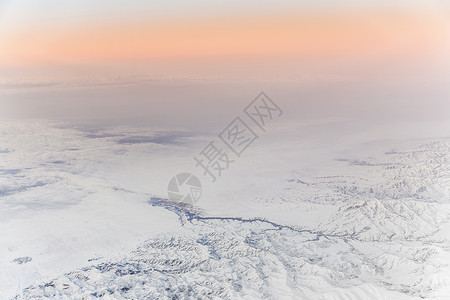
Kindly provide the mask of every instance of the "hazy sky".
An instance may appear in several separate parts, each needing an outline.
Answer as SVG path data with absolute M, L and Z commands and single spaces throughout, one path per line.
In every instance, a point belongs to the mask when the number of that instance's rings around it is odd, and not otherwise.
M 291 106 L 294 117 L 326 115 L 341 111 L 350 116 L 369 114 L 374 109 L 386 111 L 385 105 L 402 108 L 409 117 L 428 111 L 428 117 L 448 117 L 450 30 L 450 6 L 447 1 L 416 0 L 400 1 L 333 1 L 329 0 L 309 1 L 236 1 L 183 1 L 179 0 L 145 1 L 96 0 L 92 1 L 22 0 L 0 0 L 0 117 L 85 116 L 93 115 L 139 117 L 147 115 L 155 119 L 169 119 L 179 115 L 173 110 L 194 111 L 216 108 L 228 113 L 263 89 Z
M 0 14 L 0 58 L 3 66 L 13 65 L 90 63 L 182 58 L 256 57 L 298 59 L 362 57 L 373 58 L 389 55 L 406 55 L 411 59 L 418 56 L 443 54 L 448 49 L 449 21 L 449 12 L 441 2 L 433 1 L 339 1 L 339 6 L 332 1 L 163 1 L 58 1 L 54 0 L 20 1 L 1 1 Z

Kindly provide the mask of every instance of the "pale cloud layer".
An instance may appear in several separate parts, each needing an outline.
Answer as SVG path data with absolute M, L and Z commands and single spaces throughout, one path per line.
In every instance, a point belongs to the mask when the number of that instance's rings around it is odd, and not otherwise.
M 188 5 L 183 1 L 129 3 L 96 1 L 90 3 L 49 1 L 23 2 L 3 1 L 0 5 L 0 118 L 54 118 L 58 119 L 128 121 L 197 128 L 220 126 L 263 90 L 280 102 L 287 112 L 286 118 L 299 119 L 334 117 L 367 120 L 425 120 L 450 118 L 448 101 L 450 76 L 450 17 L 443 1 L 357 1 L 346 1 L 336 5 L 329 1 L 309 2 L 288 1 L 240 2 L 213 2 L 193 1 Z

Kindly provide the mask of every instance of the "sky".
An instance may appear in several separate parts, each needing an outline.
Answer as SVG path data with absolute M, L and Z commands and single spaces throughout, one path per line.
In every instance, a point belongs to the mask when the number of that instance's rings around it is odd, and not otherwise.
M 380 113 L 390 106 L 404 111 L 407 118 L 413 118 L 425 111 L 426 118 L 445 118 L 449 116 L 447 103 L 450 60 L 450 5 L 445 1 L 430 0 L 390 1 L 345 0 L 293 1 L 286 0 L 214 1 L 140 1 L 96 0 L 92 1 L 20 0 L 0 0 L 0 117 L 103 117 L 150 118 L 160 121 L 184 118 L 177 110 L 190 112 L 185 122 L 196 123 L 199 117 L 209 118 L 197 112 L 217 108 L 213 121 L 220 114 L 227 115 L 264 89 L 293 109 L 292 118 L 337 115 L 350 117 L 369 116 L 374 109 Z
M 379 1 L 341 1 L 339 6 L 330 1 L 189 1 L 91 1 L 87 2 L 73 1 L 19 1 L 0 1 L 0 39 L 2 46 L 0 54 L 2 65 L 66 64 L 143 61 L 170 59 L 237 57 L 258 57 L 294 59 L 341 58 L 358 56 L 375 58 L 385 55 L 401 55 L 407 50 L 409 58 L 434 54 L 442 55 L 448 48 L 448 39 L 450 14 L 443 2 L 429 1 L 393 1 L 394 3 Z

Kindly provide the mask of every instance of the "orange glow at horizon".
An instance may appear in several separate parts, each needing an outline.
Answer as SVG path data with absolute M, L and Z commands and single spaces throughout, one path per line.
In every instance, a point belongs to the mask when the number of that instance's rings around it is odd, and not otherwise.
M 24 30 L 0 39 L 0 63 L 85 62 L 137 60 L 172 58 L 242 56 L 296 58 L 341 58 L 358 56 L 365 57 L 393 56 L 412 57 L 420 55 L 433 55 L 448 50 L 448 25 L 431 14 L 415 15 L 378 13 L 352 14 L 336 14 L 336 15 L 276 17 L 272 16 L 235 19 L 223 19 L 152 23 L 118 24 L 106 26 L 89 26 L 69 28 L 37 28 Z

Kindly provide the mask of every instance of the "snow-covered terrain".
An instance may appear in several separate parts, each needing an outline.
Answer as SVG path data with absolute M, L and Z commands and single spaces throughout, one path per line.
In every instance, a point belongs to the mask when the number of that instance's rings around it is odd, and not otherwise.
M 323 128 L 335 128 L 339 122 L 335 120 L 306 124 L 289 132 L 282 125 L 256 143 L 214 185 L 196 169 L 193 158 L 213 137 L 181 130 L 161 130 L 115 126 L 93 127 L 41 121 L 1 121 L 0 129 L 0 298 L 25 299 L 384 299 L 450 299 L 450 139 L 441 133 L 386 139 L 372 132 L 352 132 L 346 139 L 334 133 L 314 135 Z M 171 176 L 184 171 L 198 174 L 204 186 L 203 196 L 195 206 L 175 204 L 167 200 L 166 188 Z

